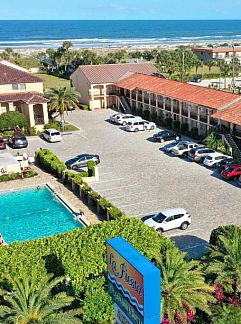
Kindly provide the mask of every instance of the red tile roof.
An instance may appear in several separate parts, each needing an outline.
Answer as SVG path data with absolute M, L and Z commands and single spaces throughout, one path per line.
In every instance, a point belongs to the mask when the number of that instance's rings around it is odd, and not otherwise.
M 42 82 L 42 80 L 38 77 L 34 76 L 31 74 L 14 68 L 1 63 L 0 64 L 0 84 L 7 84 L 26 83 L 31 83 Z
M 224 47 L 220 48 L 193 48 L 192 51 L 195 52 L 202 52 L 219 53 L 233 52 L 241 52 L 241 47 L 234 47 L 234 49 L 231 47 Z
M 218 110 L 223 108 L 237 101 L 241 101 L 241 96 L 234 94 L 222 91 L 189 84 L 148 75 L 140 74 L 137 73 L 115 83 L 116 86 L 130 90 L 139 89 L 151 92 L 182 101 L 213 108 Z
M 77 70 L 80 69 L 85 75 L 88 80 L 93 84 L 113 83 L 121 79 L 127 72 L 141 73 L 150 75 L 154 74 L 158 72 L 155 66 L 151 63 L 136 63 L 130 64 L 126 63 L 124 64 L 112 64 L 90 65 L 83 65 L 79 66 Z
M 21 101 L 27 104 L 36 104 L 47 103 L 49 100 L 40 93 L 36 92 L 19 92 L 15 93 L 10 93 L 0 94 L 0 102 L 12 102 Z
M 220 110 L 212 115 L 212 117 L 218 119 L 238 125 L 240 125 L 241 127 L 241 104 L 240 102 L 232 105 L 225 109 Z

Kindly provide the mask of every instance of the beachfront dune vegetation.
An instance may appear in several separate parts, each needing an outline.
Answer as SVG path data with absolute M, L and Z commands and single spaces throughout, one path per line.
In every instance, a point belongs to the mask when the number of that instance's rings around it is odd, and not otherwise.
M 220 319 L 220 313 L 227 317 L 229 313 L 236 319 L 240 314 L 240 267 L 240 254 L 241 230 L 239 226 L 226 226 L 218 228 L 212 236 L 212 245 L 206 255 L 200 260 L 188 260 L 184 253 L 180 252 L 173 241 L 134 218 L 124 217 L 115 221 L 107 222 L 49 237 L 20 243 L 16 242 L 8 246 L 0 246 L 0 286 L 4 291 L 13 292 L 9 295 L 15 298 L 14 281 L 20 280 L 22 284 L 29 284 L 29 279 L 21 281 L 23 270 L 27 278 L 34 277 L 32 273 L 37 273 L 38 280 L 31 280 L 32 288 L 37 295 L 40 283 L 46 281 L 49 273 L 54 274 L 52 278 L 61 276 L 62 284 L 58 287 L 65 295 L 73 300 L 72 305 L 74 309 L 81 309 L 77 316 L 84 323 L 110 323 L 113 319 L 113 303 L 107 291 L 105 244 L 106 240 L 113 237 L 121 236 L 127 240 L 161 270 L 163 283 L 162 298 L 162 323 L 215 323 L 214 319 Z M 57 293 L 55 288 L 48 297 L 52 298 Z M 224 239 L 223 233 L 233 232 Z M 61 307 L 56 313 L 62 312 Z M 13 308 L 9 302 L 8 307 Z
M 237 76 L 240 71 L 240 66 L 237 59 L 234 57 L 234 64 L 229 64 L 222 62 L 217 62 L 210 60 L 204 63 L 200 61 L 196 55 L 192 52 L 190 47 L 180 46 L 175 49 L 159 49 L 133 50 L 132 48 L 124 49 L 108 49 L 102 50 L 98 49 L 94 50 L 85 49 L 81 50 L 73 48 L 73 44 L 69 41 L 65 41 L 58 49 L 49 48 L 44 51 L 26 55 L 15 52 L 11 48 L 6 48 L 0 55 L 3 58 L 27 68 L 33 67 L 39 67 L 41 73 L 46 73 L 46 75 L 57 76 L 61 78 L 52 80 L 43 75 L 45 82 L 45 88 L 53 87 L 51 82 L 57 82 L 56 84 L 66 86 L 63 83 L 65 79 L 69 79 L 70 74 L 80 65 L 110 64 L 143 61 L 149 61 L 155 64 L 159 70 L 165 77 L 185 82 L 190 80 L 195 76 L 199 75 L 205 78 L 223 78 L 225 79 L 233 73 L 230 68 L 234 65 L 234 72 Z

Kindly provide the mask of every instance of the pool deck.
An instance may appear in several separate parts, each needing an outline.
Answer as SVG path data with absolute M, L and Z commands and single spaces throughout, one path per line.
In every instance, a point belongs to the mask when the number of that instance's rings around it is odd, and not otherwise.
M 98 218 L 96 214 L 91 211 L 78 197 L 64 186 L 58 179 L 35 166 L 31 167 L 39 174 L 36 176 L 31 178 L 16 180 L 5 182 L 0 182 L 0 191 L 6 191 L 16 189 L 21 189 L 31 187 L 36 187 L 40 185 L 47 184 L 51 186 L 54 190 L 56 194 L 60 196 L 65 202 L 67 204 L 71 207 L 71 209 L 77 212 L 80 210 L 84 212 L 84 216 L 83 221 L 86 225 L 92 224 L 96 224 L 102 222 Z

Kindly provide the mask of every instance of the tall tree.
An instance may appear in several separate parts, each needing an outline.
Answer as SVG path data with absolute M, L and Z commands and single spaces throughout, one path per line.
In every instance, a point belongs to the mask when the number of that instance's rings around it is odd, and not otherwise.
M 31 276 L 27 276 L 26 273 L 21 273 L 20 277 L 14 278 L 7 276 L 6 278 L 13 290 L 11 293 L 3 289 L 0 291 L 0 295 L 3 299 L 0 308 L 0 315 L 1 323 L 16 324 L 29 324 L 38 323 L 45 324 L 49 323 L 56 324 L 60 324 L 64 323 L 69 324 L 82 323 L 75 315 L 79 315 L 80 311 L 64 311 L 63 309 L 70 306 L 75 298 L 69 296 L 64 292 L 53 293 L 54 288 L 65 278 L 54 278 L 53 275 L 47 275 L 39 280 L 37 275 L 33 273 Z
M 216 62 L 213 60 L 209 60 L 205 63 L 208 67 L 209 73 L 211 72 L 212 67 L 216 66 Z
M 199 68 L 203 66 L 203 65 L 202 61 L 198 59 L 194 59 L 194 63 L 196 75 L 197 75 L 198 71 Z
M 50 88 L 50 89 L 46 91 L 46 95 L 50 98 L 49 106 L 48 106 L 50 111 L 54 111 L 59 112 L 61 119 L 61 123 L 63 129 L 64 127 L 65 121 L 64 117 L 64 113 L 68 110 L 69 107 L 73 107 L 78 108 L 79 98 L 80 98 L 80 94 L 72 88 L 66 87 L 59 87 L 57 88 Z
M 204 282 L 204 274 L 198 269 L 199 263 L 196 261 L 186 261 L 184 258 L 186 253 L 181 253 L 177 249 L 169 248 L 161 256 L 161 260 L 156 262 L 158 267 L 161 269 L 162 277 L 162 314 L 167 317 L 173 324 L 177 316 L 181 317 L 183 321 L 187 320 L 187 310 L 195 313 L 197 308 L 210 314 L 208 303 L 213 300 L 212 293 L 213 289 Z
M 224 79 L 224 87 L 226 90 L 226 79 L 229 74 L 231 70 L 231 68 L 230 64 L 227 63 L 223 61 L 220 64 L 220 70 L 222 75 Z

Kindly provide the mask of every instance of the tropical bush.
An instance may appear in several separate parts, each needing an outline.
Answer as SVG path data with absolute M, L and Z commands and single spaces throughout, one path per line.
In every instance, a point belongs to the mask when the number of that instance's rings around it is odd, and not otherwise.
M 37 162 L 38 162 L 41 167 L 45 169 L 45 170 L 58 176 L 65 170 L 67 169 L 66 165 L 52 152 L 48 149 L 42 149 L 36 152 L 35 153 Z
M 55 129 L 60 131 L 61 129 L 61 123 L 57 121 L 53 120 L 52 119 L 49 123 L 44 125 L 44 129 L 54 128 Z
M 0 283 L 4 278 L 4 274 L 7 273 L 12 277 L 19 277 L 23 265 L 29 277 L 32 273 L 34 269 L 37 273 L 39 282 L 48 273 L 52 273 L 57 276 L 64 276 L 70 278 L 73 295 L 81 299 L 83 308 L 83 312 L 82 316 L 86 323 L 105 323 L 112 320 L 113 316 L 113 305 L 107 291 L 106 282 L 106 240 L 114 237 L 121 236 L 129 242 L 150 260 L 160 255 L 160 253 L 165 253 L 166 249 L 177 251 L 175 244 L 168 238 L 158 233 L 153 229 L 143 224 L 142 220 L 127 218 L 120 218 L 120 219 L 91 226 L 50 237 L 19 243 L 14 243 L 6 247 L 0 245 Z
M 0 130 L 9 129 L 13 129 L 17 127 L 17 126 L 21 128 L 27 126 L 27 120 L 25 116 L 21 113 L 17 111 L 11 111 L 3 113 L 0 116 Z
M 169 118 L 169 117 L 165 119 L 165 126 L 170 129 L 172 128 L 172 124 L 173 122 L 172 118 Z
M 87 162 L 88 174 L 89 177 L 94 176 L 94 172 L 96 164 L 95 161 L 91 161 L 93 160 Z
M 88 111 L 86 110 L 90 110 L 88 105 L 84 104 L 81 104 L 79 105 L 80 109 Z
M 172 129 L 176 132 L 180 132 L 180 121 L 178 120 L 173 120 L 172 125 Z

